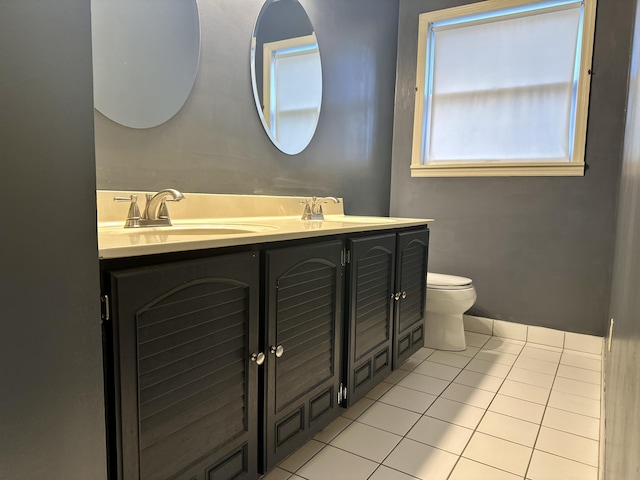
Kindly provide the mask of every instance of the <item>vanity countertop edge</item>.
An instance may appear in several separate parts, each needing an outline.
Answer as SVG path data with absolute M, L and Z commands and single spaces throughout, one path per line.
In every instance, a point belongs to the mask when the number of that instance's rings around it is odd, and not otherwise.
M 185 194 L 186 200 L 168 205 L 174 226 L 149 229 L 123 228 L 129 204 L 113 202 L 113 197 L 137 193 L 144 198 L 144 192 L 97 191 L 98 213 L 98 250 L 100 259 L 113 259 L 158 254 L 258 244 L 342 234 L 365 232 L 424 226 L 435 220 L 429 219 L 344 215 L 344 202 L 324 204 L 325 220 L 301 220 L 303 206 L 299 203 L 309 197 L 293 197 L 254 195 Z M 206 227 L 218 227 L 231 229 L 229 234 L 206 234 Z M 251 227 L 258 231 L 234 232 L 232 227 Z M 197 234 L 189 234 L 189 230 L 196 230 Z M 181 228 L 188 232 L 184 234 L 179 233 Z

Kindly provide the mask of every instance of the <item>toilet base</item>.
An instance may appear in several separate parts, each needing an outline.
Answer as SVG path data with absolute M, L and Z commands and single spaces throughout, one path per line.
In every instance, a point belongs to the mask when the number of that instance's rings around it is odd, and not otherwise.
M 466 341 L 462 314 L 458 314 L 440 313 L 427 311 L 425 321 L 425 339 L 424 346 L 433 349 L 453 351 L 462 351 L 466 349 Z

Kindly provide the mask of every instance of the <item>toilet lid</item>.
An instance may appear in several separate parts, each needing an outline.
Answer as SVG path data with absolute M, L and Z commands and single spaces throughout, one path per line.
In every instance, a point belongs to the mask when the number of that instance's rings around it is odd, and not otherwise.
M 470 287 L 472 284 L 472 280 L 465 277 L 443 274 L 427 272 L 427 287 L 432 288 L 449 289 L 453 288 Z

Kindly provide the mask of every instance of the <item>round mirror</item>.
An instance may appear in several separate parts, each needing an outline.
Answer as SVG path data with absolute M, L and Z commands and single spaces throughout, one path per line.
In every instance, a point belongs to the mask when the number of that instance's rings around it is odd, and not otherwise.
M 318 43 L 313 27 L 304 9 L 297 0 L 267 0 L 258 16 L 252 37 L 251 56 L 251 69 L 254 98 L 264 128 L 274 145 L 283 152 L 292 155 L 301 152 L 310 142 L 315 132 L 320 112 L 322 95 L 322 71 Z
M 149 128 L 162 124 L 174 116 L 183 106 L 193 86 L 198 68 L 200 49 L 200 26 L 196 0 L 91 0 L 94 91 L 94 107 L 108 118 L 120 124 L 134 128 Z

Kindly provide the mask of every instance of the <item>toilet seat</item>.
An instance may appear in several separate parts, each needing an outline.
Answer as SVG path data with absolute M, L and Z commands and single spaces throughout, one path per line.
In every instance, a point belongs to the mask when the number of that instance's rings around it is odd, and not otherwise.
M 473 288 L 472 281 L 471 279 L 465 277 L 427 272 L 427 288 L 434 290 L 461 290 Z

